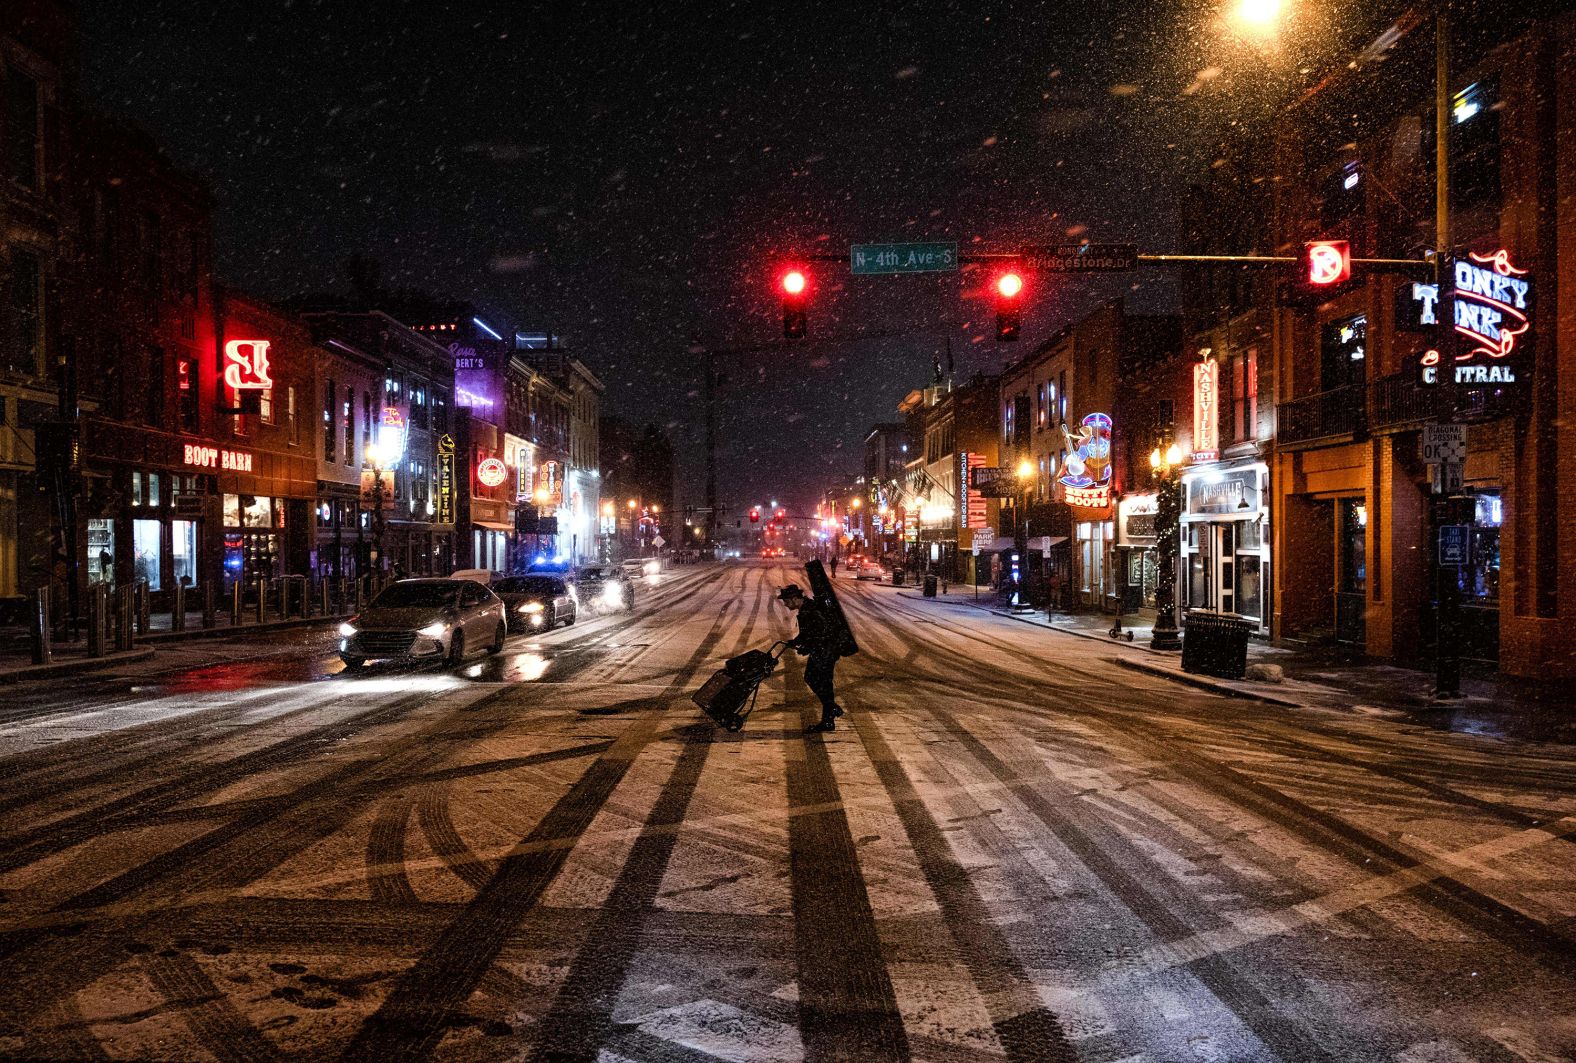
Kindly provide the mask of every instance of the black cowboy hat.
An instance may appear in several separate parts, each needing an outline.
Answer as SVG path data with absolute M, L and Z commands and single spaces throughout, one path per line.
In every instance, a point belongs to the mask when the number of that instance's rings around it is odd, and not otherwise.
M 790 584 L 780 589 L 777 600 L 786 601 L 792 598 L 805 598 L 807 594 L 796 584 Z

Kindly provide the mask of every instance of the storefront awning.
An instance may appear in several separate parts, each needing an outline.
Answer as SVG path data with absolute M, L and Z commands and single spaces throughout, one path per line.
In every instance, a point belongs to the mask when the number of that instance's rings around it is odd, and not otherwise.
M 507 523 L 473 519 L 471 522 L 473 526 L 492 530 L 508 532 L 513 531 L 514 527 Z

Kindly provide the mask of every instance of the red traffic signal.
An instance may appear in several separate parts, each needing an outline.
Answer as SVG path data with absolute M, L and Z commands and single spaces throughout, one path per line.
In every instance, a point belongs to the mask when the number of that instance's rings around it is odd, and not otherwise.
M 806 273 L 797 268 L 789 268 L 781 276 L 779 281 L 782 303 L 783 333 L 785 339 L 803 338 L 807 330 L 807 319 L 806 308 L 808 281 Z
M 1326 287 L 1343 283 L 1351 279 L 1351 259 L 1349 242 L 1345 240 L 1321 240 L 1309 242 L 1304 245 L 1303 263 L 1305 282 L 1313 286 Z
M 774 518 L 779 524 L 786 520 L 786 511 L 782 508 L 778 508 L 775 513 Z
M 750 521 L 753 523 L 759 522 L 760 518 L 760 511 L 758 507 L 752 507 L 749 512 L 748 516 Z
M 1023 278 L 1016 272 L 1009 271 L 999 275 L 995 281 L 996 299 L 996 338 L 998 342 L 1012 342 L 1018 340 L 1021 326 L 1019 298 L 1023 289 Z

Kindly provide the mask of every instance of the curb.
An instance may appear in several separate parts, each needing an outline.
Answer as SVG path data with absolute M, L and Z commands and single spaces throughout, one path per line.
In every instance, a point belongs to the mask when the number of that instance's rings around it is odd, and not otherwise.
M 1206 678 L 1187 673 L 1178 672 L 1142 661 L 1118 657 L 1105 657 L 1106 661 L 1124 668 L 1152 675 L 1226 696 L 1246 700 L 1251 700 L 1288 708 L 1304 708 L 1303 703 L 1236 686 L 1227 681 Z
M 10 684 L 40 679 L 49 679 L 95 671 L 150 658 L 156 653 L 156 648 L 150 646 L 112 654 L 101 657 L 86 657 L 40 665 L 29 665 L 14 669 L 0 670 L 0 684 Z

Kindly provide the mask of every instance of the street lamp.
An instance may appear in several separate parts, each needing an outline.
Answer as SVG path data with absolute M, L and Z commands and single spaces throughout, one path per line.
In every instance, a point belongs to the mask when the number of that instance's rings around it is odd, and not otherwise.
M 1026 458 L 1017 464 L 1015 471 L 1018 484 L 1017 505 L 1014 533 L 1014 551 L 1011 575 L 1014 585 L 1010 605 L 1015 609 L 1026 609 L 1030 606 L 1026 599 L 1028 547 L 1027 510 L 1030 484 L 1036 473 L 1034 464 Z
M 1157 481 L 1158 492 L 1155 529 L 1158 567 L 1156 594 L 1157 618 L 1152 633 L 1151 648 L 1176 651 L 1182 647 L 1177 623 L 1175 594 L 1177 541 L 1179 533 L 1180 505 L 1175 478 L 1180 471 L 1184 456 L 1180 447 L 1173 442 L 1162 451 L 1158 445 L 1150 454 L 1150 465 Z

